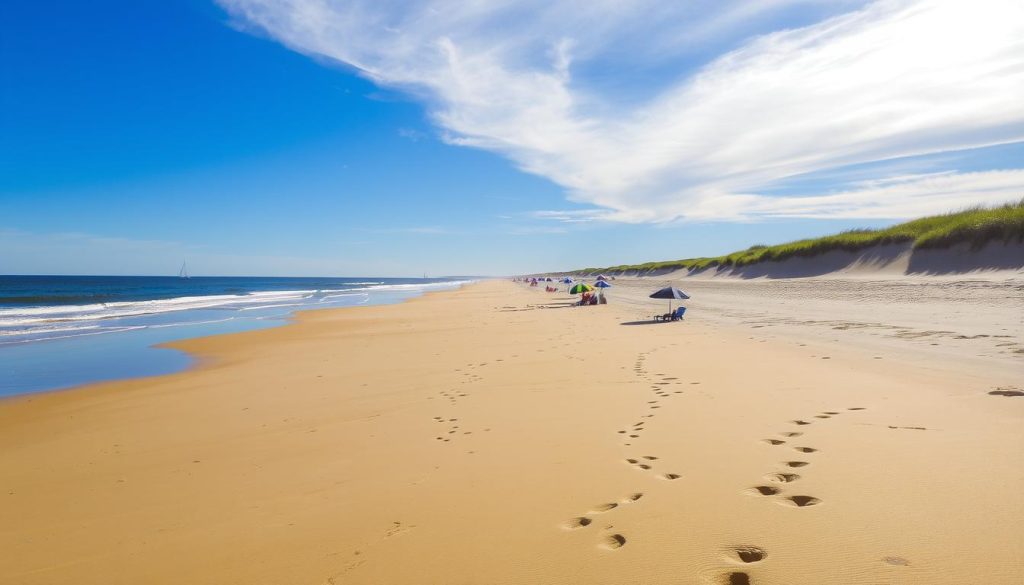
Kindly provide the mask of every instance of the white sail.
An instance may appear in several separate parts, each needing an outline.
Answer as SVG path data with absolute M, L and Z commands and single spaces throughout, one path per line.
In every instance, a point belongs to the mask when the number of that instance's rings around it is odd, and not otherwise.
M 179 278 L 185 278 L 185 279 L 189 278 L 189 275 L 187 269 L 186 263 L 184 260 L 183 263 L 179 272 Z

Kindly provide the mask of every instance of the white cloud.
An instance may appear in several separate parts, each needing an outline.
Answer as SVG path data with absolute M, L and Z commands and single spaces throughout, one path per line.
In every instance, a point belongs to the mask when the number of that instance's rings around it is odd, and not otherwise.
M 1024 170 L 1009 170 L 971 173 L 941 173 L 919 176 L 911 176 L 864 184 L 859 188 L 827 195 L 800 197 L 769 197 L 757 195 L 728 195 L 705 201 L 690 211 L 689 219 L 721 218 L 744 219 L 767 217 L 849 219 L 864 218 L 884 219 L 918 217 L 941 211 L 953 211 L 973 206 L 983 202 L 999 202 L 1024 199 Z
M 486 2 L 425 1 L 413 5 L 395 0 L 220 0 L 243 24 L 260 29 L 295 50 L 349 64 L 380 85 L 409 91 L 424 100 L 447 142 L 502 153 L 522 168 L 565 186 L 571 200 L 597 207 L 585 218 L 636 222 L 782 216 L 805 216 L 892 217 L 940 211 L 953 194 L 917 192 L 936 181 L 896 181 L 894 187 L 854 189 L 818 197 L 770 196 L 758 193 L 788 177 L 857 164 L 1024 141 L 1024 4 L 1016 0 L 881 0 L 799 29 L 764 32 L 696 69 L 685 67 L 704 43 L 734 41 L 756 29 L 751 23 L 793 8 L 836 6 L 809 0 L 706 2 L 493 0 Z M 1019 172 L 947 176 L 944 185 L 970 185 L 969 204 L 1002 201 L 1021 196 Z M 648 91 L 642 100 L 620 98 L 578 70 L 611 76 L 658 70 L 638 81 Z
M 397 132 L 400 137 L 405 138 L 413 142 L 418 142 L 426 138 L 428 136 L 422 132 L 415 129 L 404 127 L 402 127 L 397 130 Z

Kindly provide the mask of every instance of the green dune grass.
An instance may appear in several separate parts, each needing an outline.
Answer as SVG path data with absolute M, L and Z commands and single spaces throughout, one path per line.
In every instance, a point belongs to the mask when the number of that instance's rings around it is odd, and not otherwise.
M 975 250 L 992 241 L 1024 241 L 1024 199 L 1018 202 L 995 207 L 979 207 L 951 213 L 921 218 L 882 229 L 858 229 L 818 238 L 800 240 L 771 246 L 757 245 L 724 256 L 686 259 L 585 269 L 576 272 L 583 274 L 599 272 L 671 270 L 683 269 L 698 270 L 716 266 L 737 267 L 768 261 L 776 261 L 794 257 L 809 257 L 835 250 L 855 251 L 878 245 L 897 243 L 912 243 L 914 248 L 947 248 L 956 244 L 967 243 Z

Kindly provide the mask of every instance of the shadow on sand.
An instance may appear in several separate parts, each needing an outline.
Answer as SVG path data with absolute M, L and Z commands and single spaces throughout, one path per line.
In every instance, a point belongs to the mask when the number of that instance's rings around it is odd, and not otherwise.
M 640 321 L 635 321 L 623 322 L 619 325 L 629 326 L 642 325 L 659 325 L 665 323 L 670 323 L 673 321 L 663 321 L 645 320 Z

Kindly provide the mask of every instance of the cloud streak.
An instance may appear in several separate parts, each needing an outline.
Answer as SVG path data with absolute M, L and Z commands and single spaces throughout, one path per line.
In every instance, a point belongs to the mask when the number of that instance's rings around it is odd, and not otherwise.
M 839 4 L 846 10 L 800 28 L 772 31 L 770 26 L 792 9 L 821 9 L 821 2 L 796 0 L 671 3 L 657 2 L 496 0 L 488 2 L 426 1 L 412 7 L 397 1 L 269 0 L 220 0 L 241 25 L 259 30 L 297 51 L 346 64 L 382 86 L 404 90 L 422 99 L 446 142 L 500 153 L 528 172 L 548 178 L 566 189 L 570 200 L 593 207 L 583 212 L 549 214 L 560 221 L 666 222 L 680 220 L 730 220 L 772 217 L 903 217 L 969 204 L 1005 201 L 1024 193 L 1024 177 L 1015 169 L 898 181 L 887 187 L 836 186 L 817 196 L 765 194 L 785 179 L 847 166 L 1024 141 L 1024 5 L 1014 0 L 892 0 Z M 621 95 L 598 82 L 595 70 L 604 76 L 629 75 L 644 87 L 640 97 Z M 707 59 L 700 48 L 716 44 L 733 48 Z

